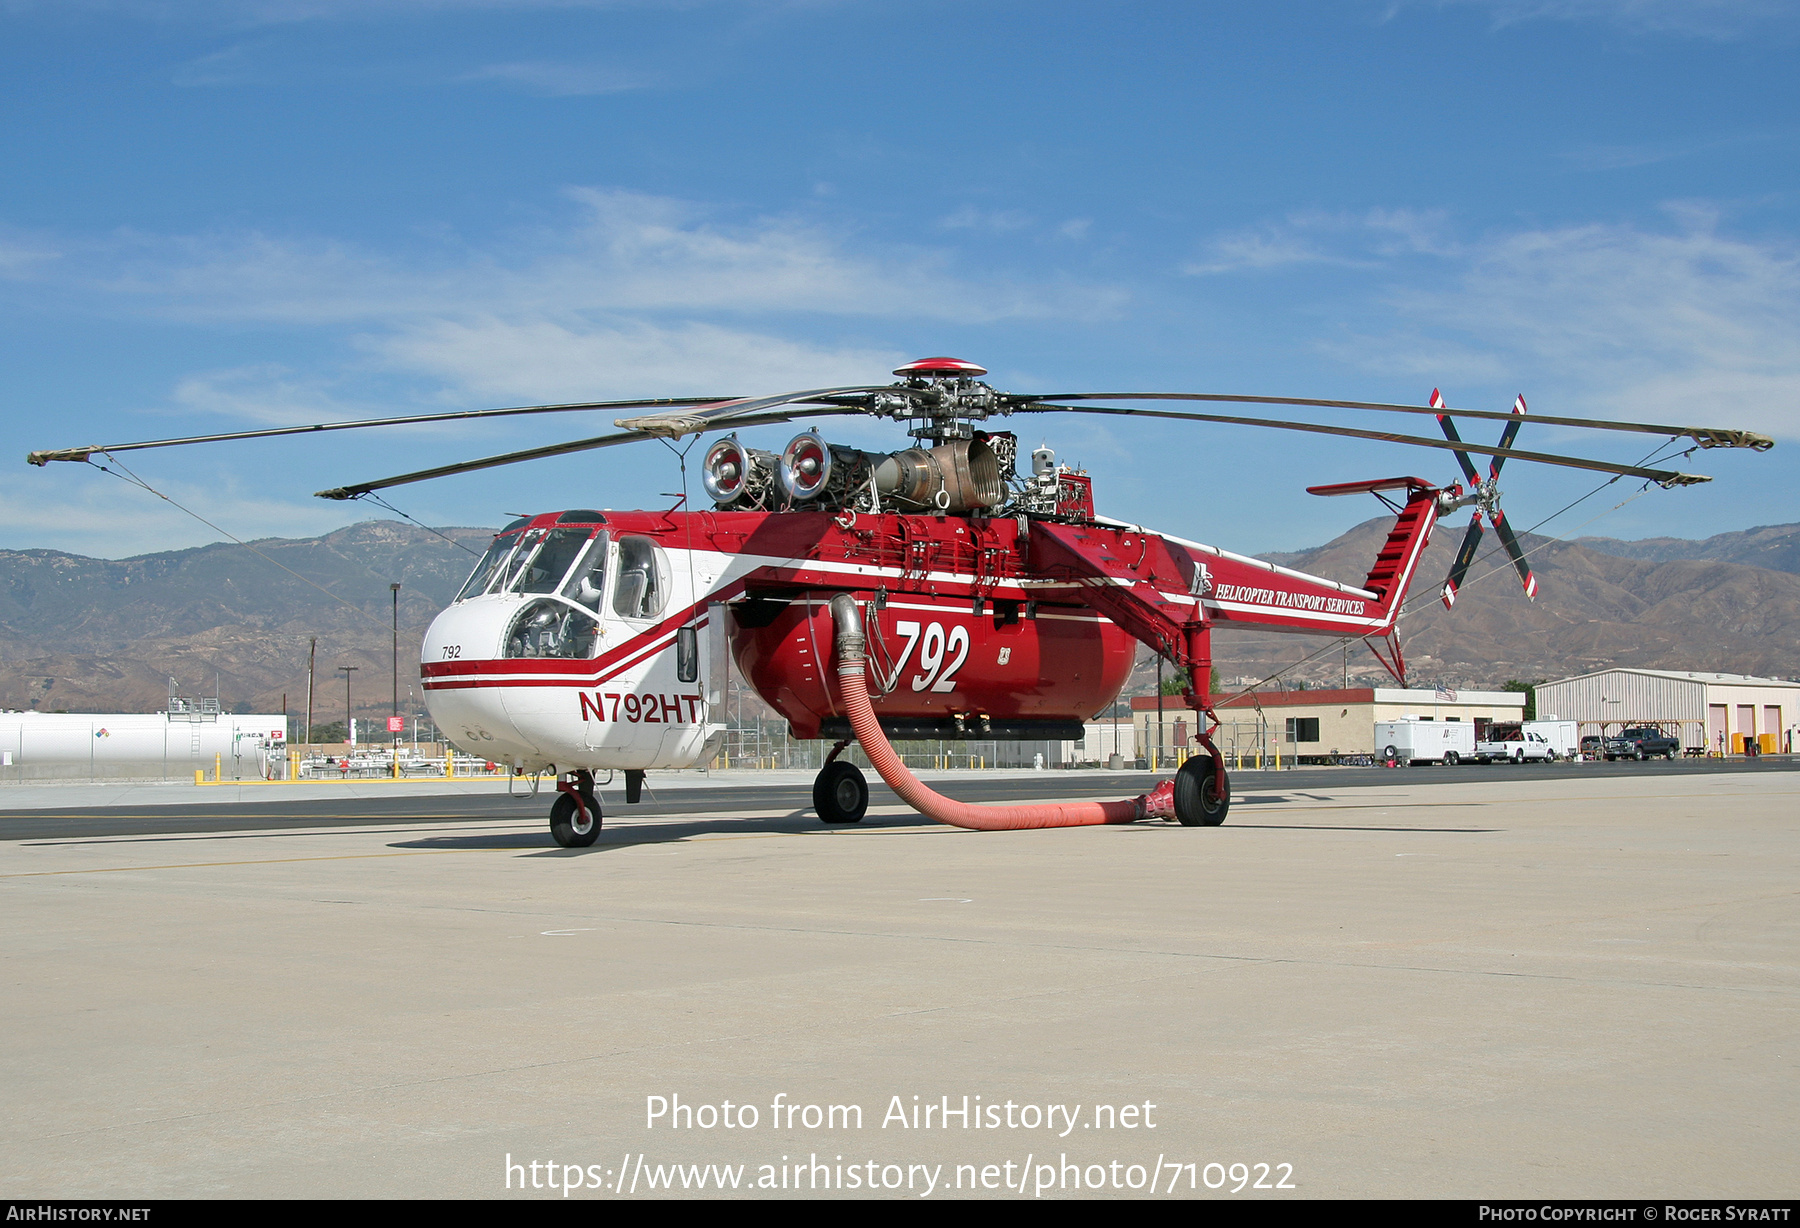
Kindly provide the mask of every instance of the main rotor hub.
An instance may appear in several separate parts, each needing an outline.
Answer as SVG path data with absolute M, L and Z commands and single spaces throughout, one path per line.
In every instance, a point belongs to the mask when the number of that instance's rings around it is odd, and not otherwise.
M 973 363 L 954 358 L 942 356 L 917 360 L 895 369 L 892 374 L 903 378 L 957 376 L 975 378 L 988 374 L 988 370 Z
M 952 439 L 973 438 L 975 422 L 984 420 L 996 412 L 1009 412 L 992 388 L 979 379 L 987 370 L 964 360 L 943 356 L 916 360 L 894 370 L 899 379 L 894 392 L 876 394 L 870 409 L 880 416 L 914 420 L 908 434 L 938 445 Z

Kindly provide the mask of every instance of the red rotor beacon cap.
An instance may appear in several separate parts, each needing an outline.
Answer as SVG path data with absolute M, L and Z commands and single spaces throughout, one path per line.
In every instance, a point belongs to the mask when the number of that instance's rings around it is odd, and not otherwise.
M 903 377 L 915 375 L 948 375 L 978 377 L 988 374 L 987 370 L 973 363 L 954 358 L 941 356 L 916 360 L 896 369 L 893 374 Z

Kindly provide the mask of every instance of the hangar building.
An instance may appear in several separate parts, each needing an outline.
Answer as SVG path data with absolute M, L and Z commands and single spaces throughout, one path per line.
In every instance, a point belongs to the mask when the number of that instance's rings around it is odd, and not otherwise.
M 1684 747 L 1697 752 L 1742 754 L 1748 737 L 1765 753 L 1791 753 L 1800 716 L 1800 682 L 1721 673 L 1614 668 L 1536 686 L 1537 714 L 1578 721 L 1581 735 L 1611 735 L 1630 725 L 1656 725 L 1679 737 Z

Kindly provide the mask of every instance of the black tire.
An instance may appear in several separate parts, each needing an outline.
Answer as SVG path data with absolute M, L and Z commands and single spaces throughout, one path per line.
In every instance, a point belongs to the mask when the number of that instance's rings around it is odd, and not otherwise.
M 866 813 L 869 799 L 869 790 L 863 773 L 852 763 L 842 760 L 835 760 L 824 767 L 817 776 L 813 788 L 813 799 L 815 811 L 822 822 L 831 826 L 861 822 Z
M 1641 762 L 1647 761 L 1648 756 L 1641 746 L 1635 750 L 1633 757 L 1636 761 Z
M 1547 765 L 1554 764 L 1558 761 L 1558 756 L 1556 750 L 1552 749 L 1547 751 L 1544 761 Z
M 1223 823 L 1229 810 L 1229 785 L 1227 781 L 1222 795 L 1215 778 L 1213 760 L 1208 755 L 1197 755 L 1188 759 L 1179 770 L 1175 779 L 1174 804 L 1177 819 L 1183 826 L 1216 826 Z
M 1449 751 L 1445 753 L 1443 760 L 1443 765 L 1451 767 L 1457 766 L 1460 762 L 1460 758 L 1457 752 L 1453 751 Z
M 1675 751 L 1672 749 L 1665 751 L 1664 756 L 1666 761 L 1673 761 L 1675 758 Z
M 1386 760 L 1399 761 L 1399 756 L 1398 747 L 1390 745 L 1383 750 L 1383 758 Z
M 587 811 L 587 824 L 584 830 L 580 824 L 580 815 L 573 796 L 565 792 L 559 794 L 553 805 L 550 818 L 551 832 L 557 843 L 564 848 L 579 848 L 591 846 L 597 838 L 602 825 L 601 812 L 597 799 L 592 795 L 584 795 L 582 801 Z

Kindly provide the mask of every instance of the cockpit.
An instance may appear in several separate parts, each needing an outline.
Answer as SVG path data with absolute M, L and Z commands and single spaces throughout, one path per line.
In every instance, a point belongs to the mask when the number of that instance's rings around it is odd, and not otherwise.
M 502 651 L 507 658 L 587 658 L 596 655 L 604 636 L 600 623 L 605 615 L 609 576 L 613 581 L 610 610 L 616 618 L 637 621 L 659 617 L 669 597 L 669 568 L 663 551 L 650 538 L 635 536 L 614 537 L 602 527 L 570 525 L 530 527 L 530 519 L 521 519 L 502 530 L 456 597 L 457 603 L 477 597 L 513 594 L 529 598 L 509 623 Z M 599 513 L 566 513 L 560 519 L 579 517 L 603 520 Z

